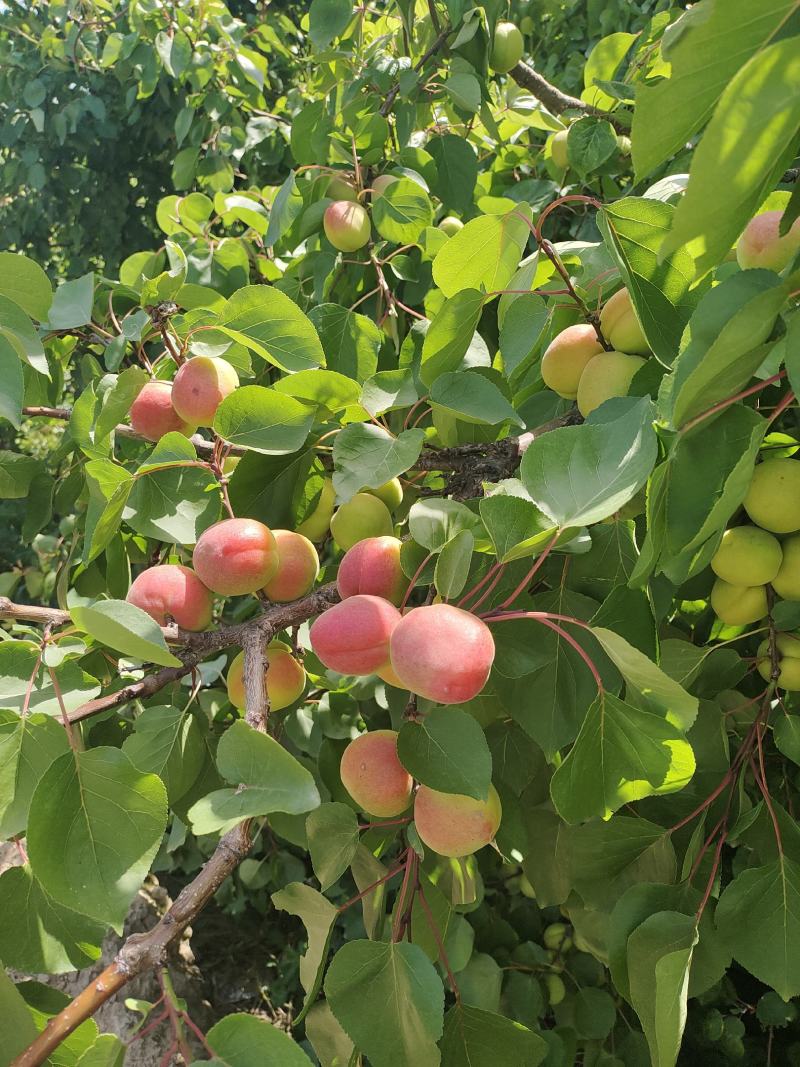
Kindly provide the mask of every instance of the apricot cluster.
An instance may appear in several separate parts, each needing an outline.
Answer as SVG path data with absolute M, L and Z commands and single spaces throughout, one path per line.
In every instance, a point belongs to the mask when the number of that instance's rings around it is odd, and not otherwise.
M 500 798 L 491 784 L 485 802 L 465 795 L 444 793 L 421 784 L 414 793 L 414 780 L 399 760 L 397 748 L 397 732 L 386 729 L 364 733 L 350 743 L 343 753 L 340 766 L 341 781 L 360 810 L 381 818 L 391 818 L 407 812 L 413 801 L 413 817 L 418 834 L 423 843 L 441 856 L 460 857 L 470 855 L 493 840 L 501 821 L 502 812 Z
M 403 501 L 403 490 L 399 479 L 395 478 L 376 488 L 365 488 L 340 507 L 336 508 L 336 493 L 331 479 L 325 478 L 317 503 L 314 509 L 297 528 L 297 532 L 314 542 L 321 542 L 330 531 L 338 547 L 346 551 L 364 539 L 391 535 L 393 531 L 393 513 Z
M 634 376 L 645 364 L 649 351 L 648 344 L 636 315 L 627 288 L 623 288 L 611 296 L 602 309 L 600 317 L 600 331 L 612 350 L 605 350 L 594 328 L 588 324 L 578 324 L 567 327 L 554 338 L 541 358 L 541 373 L 545 384 L 566 399 L 576 400 L 579 411 L 585 417 L 611 397 L 626 396 Z
M 725 531 L 710 564 L 717 577 L 710 594 L 710 603 L 718 618 L 726 625 L 741 626 L 760 621 L 768 612 L 767 585 L 781 600 L 800 601 L 800 462 L 789 458 L 771 458 L 757 465 L 743 503 L 745 512 L 753 524 L 734 526 Z M 780 634 L 777 644 L 781 667 L 779 685 L 787 689 L 800 689 L 800 659 L 796 665 L 790 661 L 800 657 L 800 642 L 789 634 Z M 764 644 L 759 650 L 759 670 L 768 680 L 771 670 Z
M 144 385 L 131 406 L 130 417 L 132 428 L 146 440 L 157 441 L 168 432 L 178 432 L 190 437 L 200 426 L 211 426 L 220 403 L 239 386 L 238 374 L 231 364 L 222 358 L 209 356 L 195 356 L 181 364 L 172 382 L 155 380 Z

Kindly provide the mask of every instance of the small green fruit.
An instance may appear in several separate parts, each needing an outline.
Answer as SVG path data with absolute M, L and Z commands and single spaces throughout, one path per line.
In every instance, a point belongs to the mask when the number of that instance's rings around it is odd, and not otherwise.
M 438 228 L 448 236 L 452 236 L 463 228 L 464 224 L 460 219 L 451 215 L 443 218 L 438 224 Z
M 338 508 L 330 522 L 330 529 L 336 543 L 345 551 L 366 538 L 392 535 L 393 528 L 391 516 L 385 504 L 375 496 L 367 493 L 358 493 L 349 501 Z
M 496 73 L 503 74 L 507 73 L 518 64 L 522 57 L 524 49 L 524 41 L 521 31 L 511 22 L 500 22 L 496 25 L 489 63 L 490 68 Z
M 563 981 L 558 975 L 552 974 L 545 975 L 545 983 L 548 993 L 549 1002 L 551 1006 L 555 1006 L 561 1003 L 564 999 L 566 995 L 566 989 Z
M 556 132 L 548 140 L 550 151 L 550 155 L 554 165 L 561 170 L 566 170 L 569 165 L 569 160 L 567 143 L 568 131 L 567 129 Z
M 734 586 L 758 586 L 772 582 L 780 572 L 783 556 L 781 546 L 776 537 L 761 528 L 752 526 L 742 526 L 729 529 L 724 532 L 719 547 L 711 560 L 711 568 L 718 577 Z

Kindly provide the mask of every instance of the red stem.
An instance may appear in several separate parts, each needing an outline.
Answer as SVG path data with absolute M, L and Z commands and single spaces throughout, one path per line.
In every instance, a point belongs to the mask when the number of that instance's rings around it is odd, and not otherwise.
M 399 609 L 402 612 L 405 607 L 418 579 L 433 556 L 434 552 L 429 552 L 415 572 L 410 581 Z
M 526 589 L 558 540 L 559 532 L 556 533 L 536 560 L 523 579 L 515 589 L 497 608 L 497 610 L 504 610 Z

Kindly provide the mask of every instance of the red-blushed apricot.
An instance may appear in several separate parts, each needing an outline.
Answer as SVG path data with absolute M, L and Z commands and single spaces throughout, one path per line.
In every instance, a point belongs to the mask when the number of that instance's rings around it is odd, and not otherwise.
M 188 422 L 200 426 L 211 426 L 219 404 L 239 386 L 238 373 L 230 363 L 220 357 L 196 356 L 184 362 L 178 370 L 173 382 L 172 403 L 177 413 Z
M 453 236 L 458 232 L 464 228 L 464 224 L 460 218 L 450 215 L 442 218 L 438 224 L 438 228 L 449 237 Z
M 328 609 L 317 618 L 310 628 L 311 645 L 318 658 L 328 668 L 342 674 L 368 675 L 376 672 L 389 664 L 389 640 L 401 617 L 396 607 L 380 597 L 368 595 L 355 595 Z
M 256 520 L 244 518 L 233 518 L 220 521 L 203 532 L 198 540 L 193 553 L 194 569 L 205 585 L 220 595 L 231 596 L 252 593 L 264 587 L 277 571 L 279 560 L 277 545 L 270 529 Z
M 264 587 L 264 591 L 271 600 L 278 602 L 290 602 L 307 594 L 312 588 L 319 573 L 319 558 L 315 547 L 309 539 L 298 533 L 286 530 L 272 530 L 277 547 L 279 563 L 275 574 Z
M 382 174 L 375 177 L 372 183 L 372 200 L 373 202 L 380 198 L 390 186 L 398 180 L 398 177 L 390 174 Z
M 145 384 L 132 404 L 130 411 L 131 425 L 135 432 L 150 441 L 157 441 L 168 432 L 177 432 L 190 437 L 195 431 L 196 427 L 180 417 L 172 405 L 172 384 L 165 381 L 152 381 Z
M 616 397 L 626 396 L 635 375 L 645 364 L 646 360 L 641 357 L 615 351 L 603 351 L 591 359 L 582 373 L 577 394 L 577 405 L 581 414 L 585 417 L 607 400 Z
M 587 324 L 575 324 L 564 329 L 552 340 L 541 359 L 541 373 L 544 384 L 566 399 L 575 399 L 581 377 L 587 365 L 592 358 L 602 352 L 603 348 L 593 327 Z
M 401 541 L 393 536 L 383 536 L 360 541 L 346 552 L 341 562 L 337 576 L 337 587 L 343 600 L 358 594 L 367 594 L 382 597 L 396 605 L 400 604 L 408 583 L 400 564 Z
M 475 697 L 482 689 L 488 678 L 494 658 L 495 648 L 492 634 L 484 622 L 471 613 L 448 604 L 434 604 L 413 609 L 400 620 L 391 635 L 390 654 L 392 667 L 405 688 L 425 698 L 444 704 L 462 703 Z
M 600 317 L 600 329 L 612 349 L 625 353 L 646 356 L 650 351 L 649 346 L 635 313 L 628 288 L 623 288 L 611 296 L 603 306 Z
M 397 753 L 397 732 L 387 729 L 363 733 L 349 744 L 342 755 L 340 766 L 341 780 L 350 796 L 363 811 L 381 818 L 389 818 L 403 813 L 410 806 L 413 779 L 399 761 Z
M 321 541 L 329 531 L 330 522 L 335 510 L 336 493 L 331 479 L 325 478 L 323 483 L 317 503 L 314 509 L 298 526 L 296 532 L 315 542 Z
M 351 548 L 360 541 L 370 537 L 390 535 L 393 529 L 391 514 L 382 500 L 370 493 L 363 492 L 357 494 L 337 509 L 330 522 L 330 529 L 336 543 L 345 551 Z
M 209 625 L 212 617 L 213 599 L 211 592 L 191 569 L 181 565 L 167 564 L 151 567 L 141 572 L 131 584 L 126 598 L 128 602 L 145 611 L 161 626 L 166 625 L 170 619 L 175 621 L 179 627 L 191 631 L 202 631 Z
M 426 786 L 420 786 L 416 794 L 414 805 L 414 822 L 419 836 L 425 845 L 441 856 L 457 858 L 471 855 L 492 841 L 500 825 L 502 814 L 501 802 L 496 790 L 490 784 L 487 801 L 482 801 L 463 795 L 439 792 Z
M 323 225 L 326 236 L 332 245 L 337 249 L 344 252 L 353 252 L 363 247 L 369 241 L 371 230 L 369 215 L 363 205 L 347 200 L 334 201 L 326 210 L 323 219 Z
M 736 257 L 741 269 L 764 268 L 779 272 L 790 262 L 800 249 L 800 219 L 795 221 L 786 235 L 780 237 L 779 230 L 783 210 L 773 210 L 756 215 L 747 225 L 736 246 Z
M 272 711 L 278 711 L 296 702 L 303 693 L 306 682 L 306 675 L 304 667 L 291 653 L 291 648 L 283 642 L 273 641 L 267 647 L 266 689 Z M 229 667 L 227 679 L 227 689 L 230 702 L 241 710 L 245 710 L 244 663 L 244 654 L 242 650 L 234 659 Z

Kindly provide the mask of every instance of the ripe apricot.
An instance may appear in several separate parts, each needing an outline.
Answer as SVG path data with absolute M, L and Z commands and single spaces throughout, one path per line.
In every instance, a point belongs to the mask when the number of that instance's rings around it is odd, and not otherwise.
M 167 564 L 151 567 L 141 572 L 131 584 L 126 598 L 128 602 L 147 612 L 162 627 L 172 620 L 183 629 L 191 631 L 202 631 L 209 625 L 212 617 L 213 599 L 211 592 L 191 569 L 181 565 Z
M 524 49 L 524 40 L 522 34 L 515 24 L 508 22 L 498 22 L 495 29 L 489 63 L 491 70 L 497 73 L 503 74 L 507 73 L 520 62 Z
M 358 594 L 368 594 L 382 597 L 397 605 L 401 603 L 407 584 L 400 562 L 401 542 L 392 535 L 361 540 L 345 553 L 338 570 L 337 579 L 338 590 L 343 600 Z
M 195 431 L 196 427 L 180 417 L 174 408 L 172 402 L 172 384 L 165 381 L 152 381 L 145 384 L 132 404 L 130 411 L 131 425 L 135 432 L 146 439 L 155 442 L 168 432 L 177 432 L 190 437 Z
M 485 685 L 494 659 L 495 647 L 491 632 L 484 622 L 471 613 L 447 604 L 432 604 L 413 609 L 401 619 L 391 635 L 390 650 L 392 667 L 405 688 L 425 698 L 444 704 L 462 703 L 475 697 Z
M 742 626 L 759 620 L 767 614 L 767 600 L 765 587 L 761 585 L 751 587 L 735 586 L 718 578 L 712 588 L 710 599 L 711 607 L 723 623 L 732 626 Z
M 608 299 L 602 309 L 600 317 L 600 328 L 607 342 L 617 351 L 644 356 L 650 353 L 649 345 L 636 315 L 628 288 L 622 288 Z
M 564 329 L 551 341 L 541 359 L 541 373 L 544 383 L 559 395 L 568 399 L 576 398 L 581 377 L 591 359 L 604 351 L 593 327 L 587 324 L 575 324 Z
M 744 507 L 751 520 L 764 529 L 777 533 L 792 533 L 800 530 L 800 461 L 786 458 L 773 458 L 756 465 L 750 485 L 744 500 Z
M 211 426 L 219 404 L 239 386 L 239 379 L 235 368 L 227 361 L 219 357 L 195 356 L 182 364 L 178 370 L 173 383 L 172 403 L 177 413 L 188 422 L 200 426 Z
M 369 241 L 371 230 L 369 215 L 362 205 L 346 200 L 338 200 L 329 205 L 324 214 L 323 225 L 326 236 L 332 245 L 337 249 L 344 252 L 353 252 L 363 247 Z
M 640 357 L 616 351 L 605 351 L 591 358 L 582 375 L 577 392 L 577 403 L 580 413 L 585 417 L 607 400 L 615 397 L 626 396 L 633 378 L 639 369 L 644 366 L 646 361 Z
M 780 237 L 779 230 L 780 222 L 783 215 L 783 210 L 774 210 L 761 213 L 750 220 L 736 245 L 736 257 L 741 269 L 764 268 L 780 273 L 800 250 L 800 219 L 795 221 L 786 235 Z
M 327 668 L 343 674 L 365 675 L 377 672 L 389 664 L 389 641 L 393 631 L 401 619 L 398 608 L 378 596 L 359 594 L 344 600 L 323 612 L 310 627 L 311 645 L 316 655 Z
M 341 780 L 348 793 L 364 812 L 383 818 L 389 818 L 401 814 L 410 806 L 413 779 L 400 762 L 397 753 L 397 734 L 394 730 L 384 729 L 361 734 L 348 745 L 341 758 L 340 769 Z
M 274 575 L 278 567 L 279 557 L 275 539 L 269 528 L 256 520 L 244 518 L 231 518 L 216 523 L 201 534 L 193 553 L 194 568 L 205 585 L 220 595 L 231 596 L 254 592 L 262 588 Z
M 772 582 L 779 572 L 783 555 L 780 542 L 773 535 L 758 527 L 742 526 L 729 529 L 724 532 L 719 547 L 710 562 L 711 568 L 718 577 L 735 586 L 757 586 Z
M 369 493 L 358 493 L 349 501 L 338 508 L 330 522 L 330 529 L 335 541 L 342 549 L 348 550 L 364 538 L 391 535 L 393 528 L 391 516 L 385 504 L 377 497 Z
M 306 674 L 303 665 L 292 655 L 290 646 L 280 641 L 272 641 L 267 647 L 266 653 L 267 667 L 265 675 L 266 688 L 271 711 L 278 711 L 296 702 L 303 693 L 306 682 Z M 227 678 L 227 689 L 230 702 L 241 710 L 245 710 L 246 698 L 244 683 L 244 652 L 242 651 L 234 659 L 229 668 Z
M 425 786 L 419 786 L 414 803 L 414 820 L 417 831 L 423 843 L 439 855 L 447 857 L 461 857 L 473 854 L 493 839 L 501 822 L 502 812 L 500 799 L 494 787 L 490 785 L 487 801 L 483 801 L 463 795 L 440 792 Z
M 320 542 L 328 532 L 330 525 L 330 521 L 334 513 L 336 494 L 331 479 L 325 478 L 323 483 L 317 503 L 314 509 L 298 526 L 296 532 L 303 535 L 313 542 Z
M 312 588 L 319 573 L 319 557 L 313 543 L 306 537 L 296 532 L 285 530 L 273 530 L 279 560 L 276 572 L 264 587 L 264 591 L 271 600 L 278 602 L 289 602 L 306 595 Z

